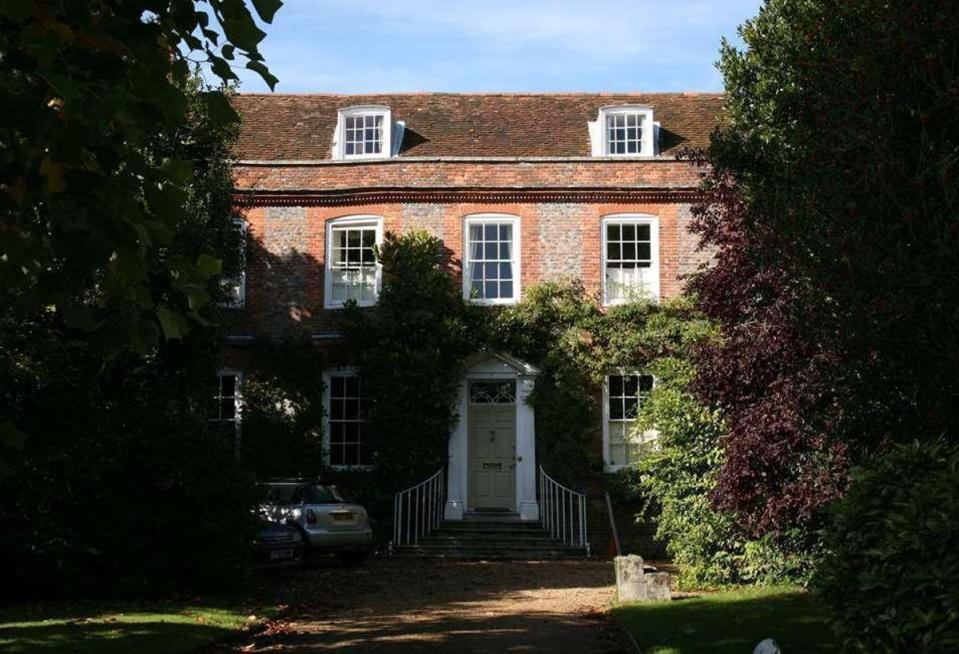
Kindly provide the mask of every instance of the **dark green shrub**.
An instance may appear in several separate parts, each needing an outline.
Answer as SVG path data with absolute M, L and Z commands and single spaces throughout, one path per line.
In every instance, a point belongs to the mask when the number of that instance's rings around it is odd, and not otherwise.
M 273 340 L 265 338 L 259 340 L 250 353 L 243 382 L 243 419 L 241 441 L 241 457 L 244 467 L 261 479 L 272 477 L 319 476 L 323 470 L 323 368 L 327 358 L 309 337 L 289 337 Z
M 815 585 L 832 608 L 833 626 L 848 648 L 873 652 L 953 652 L 959 650 L 959 449 L 946 443 L 916 443 L 899 446 L 888 454 L 854 471 L 852 486 L 836 507 L 824 540 L 827 553 L 816 573 Z
M 242 579 L 249 562 L 249 545 L 253 531 L 251 482 L 236 465 L 232 441 L 209 427 L 206 410 L 215 365 L 210 345 L 194 341 L 165 344 L 157 356 L 146 360 L 126 355 L 104 367 L 103 360 L 80 339 L 68 338 L 59 327 L 39 322 L 0 320 L 0 415 L 11 418 L 26 436 L 20 449 L 8 457 L 9 469 L 0 478 L 0 557 L 6 568 L 0 595 L 18 597 L 134 595 L 216 589 Z

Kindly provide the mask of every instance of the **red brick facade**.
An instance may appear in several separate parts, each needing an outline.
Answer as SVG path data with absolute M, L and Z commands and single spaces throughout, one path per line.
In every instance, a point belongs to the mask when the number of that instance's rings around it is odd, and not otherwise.
M 612 214 L 645 214 L 659 218 L 660 296 L 665 299 L 682 293 L 682 277 L 695 269 L 704 256 L 696 250 L 697 238 L 688 232 L 689 210 L 698 178 L 689 164 L 676 161 L 636 162 L 575 162 L 539 162 L 507 164 L 430 162 L 300 166 L 239 166 L 237 172 L 238 197 L 244 208 L 254 249 L 248 262 L 246 307 L 237 328 L 244 333 L 275 332 L 294 327 L 320 335 L 334 331 L 333 316 L 323 309 L 327 222 L 344 216 L 363 215 L 382 216 L 384 231 L 400 232 L 421 227 L 442 238 L 449 251 L 452 274 L 459 275 L 463 249 L 464 218 L 473 214 L 490 213 L 514 215 L 520 220 L 522 287 L 565 276 L 581 279 L 590 290 L 598 290 L 601 283 L 602 217 Z M 487 192 L 472 192 L 478 199 L 456 197 L 464 188 L 495 187 Z M 544 200 L 536 195 L 563 182 L 554 199 Z M 340 188 L 346 192 L 331 199 L 322 192 Z M 365 202 L 364 192 L 380 194 L 376 203 Z M 383 191 L 405 179 L 407 188 Z M 429 183 L 430 189 L 414 188 Z

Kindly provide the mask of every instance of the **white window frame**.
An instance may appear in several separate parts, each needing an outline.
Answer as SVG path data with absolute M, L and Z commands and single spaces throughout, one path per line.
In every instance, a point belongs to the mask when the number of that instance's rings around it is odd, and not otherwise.
M 324 309 L 339 309 L 345 305 L 345 301 L 334 301 L 332 297 L 333 275 L 333 232 L 338 228 L 374 227 L 376 232 L 375 243 L 378 246 L 382 244 L 383 234 L 383 217 L 372 215 L 357 215 L 340 217 L 326 222 L 326 243 L 324 273 Z M 382 265 L 377 261 L 375 276 L 375 296 L 373 300 L 357 302 L 360 307 L 375 306 L 378 301 L 382 283 Z
M 246 279 L 246 253 L 248 226 L 247 221 L 240 219 L 234 219 L 233 224 L 239 233 L 239 270 L 236 277 L 229 278 L 221 277 L 221 283 L 225 286 L 237 289 L 232 300 L 228 299 L 220 303 L 221 307 L 229 309 L 243 309 L 245 305 Z
M 235 377 L 234 398 L 234 421 L 233 419 L 235 433 L 234 440 L 234 454 L 238 460 L 240 455 L 242 424 L 242 392 L 244 376 L 242 369 L 226 367 L 218 369 L 216 373 L 217 388 L 215 398 L 218 402 L 217 409 L 219 414 L 219 400 L 223 397 L 220 395 L 221 387 L 221 377 L 231 375 Z M 214 418 L 210 418 L 209 422 L 229 422 L 218 416 Z
M 607 371 L 603 378 L 602 409 L 602 429 L 603 451 L 604 471 L 608 473 L 615 473 L 634 464 L 610 464 L 610 440 L 611 436 L 609 426 L 610 422 L 609 407 L 609 376 L 629 376 L 633 375 L 642 376 L 652 376 L 652 389 L 656 388 L 658 380 L 649 373 L 633 369 L 627 370 L 615 370 Z M 659 435 L 657 430 L 653 429 L 645 432 L 648 437 L 644 439 L 644 443 L 656 440 Z
M 331 464 L 331 435 L 330 431 L 331 397 L 331 381 L 333 376 L 349 376 L 358 377 L 358 370 L 351 366 L 343 366 L 324 370 L 322 376 L 324 388 L 323 393 L 323 410 L 324 408 L 322 446 L 324 463 L 330 468 L 336 470 L 369 470 L 374 467 L 370 464 L 339 464 L 335 465 Z
M 591 134 L 593 145 L 593 156 L 624 158 L 653 157 L 656 153 L 656 138 L 659 126 L 653 120 L 653 108 L 648 105 L 637 105 L 620 105 L 603 107 L 599 109 L 597 120 Z M 610 153 L 609 148 L 607 121 L 608 117 L 617 115 L 636 115 L 641 117 L 641 142 L 640 153 Z
M 519 217 L 511 214 L 484 213 L 465 216 L 463 223 L 463 260 L 462 279 L 463 297 L 469 302 L 482 305 L 506 305 L 518 303 L 522 295 L 521 242 L 521 221 Z M 513 244 L 512 244 L 513 296 L 508 298 L 471 298 L 470 259 L 470 244 L 469 235 L 470 227 L 474 225 L 484 225 L 489 223 L 506 224 L 512 225 Z
M 652 278 L 649 285 L 650 291 L 650 300 L 656 303 L 660 301 L 660 277 L 659 240 L 659 220 L 657 216 L 646 214 L 610 214 L 603 217 L 600 223 L 601 233 L 601 264 L 602 296 L 603 306 L 610 306 L 628 303 L 631 299 L 609 299 L 607 287 L 607 226 L 612 225 L 648 225 L 650 229 L 650 250 L 651 260 L 650 267 Z
M 358 105 L 339 109 L 333 144 L 333 159 L 340 160 L 388 159 L 395 154 L 393 139 L 393 130 L 392 113 L 390 107 L 383 105 Z M 345 150 L 346 140 L 346 119 L 348 118 L 369 115 L 382 116 L 382 141 L 380 153 L 362 154 L 346 154 Z

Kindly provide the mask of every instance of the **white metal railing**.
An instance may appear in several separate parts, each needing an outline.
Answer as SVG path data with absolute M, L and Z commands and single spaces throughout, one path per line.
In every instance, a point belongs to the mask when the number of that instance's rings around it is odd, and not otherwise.
M 442 467 L 433 475 L 419 484 L 397 493 L 394 498 L 394 524 L 393 545 L 406 545 L 418 543 L 418 539 L 426 536 L 442 522 L 445 499 L 444 472 Z
M 580 547 L 588 550 L 586 518 L 586 494 L 577 492 L 557 482 L 539 466 L 539 485 L 540 507 L 544 528 L 554 537 L 573 547 Z

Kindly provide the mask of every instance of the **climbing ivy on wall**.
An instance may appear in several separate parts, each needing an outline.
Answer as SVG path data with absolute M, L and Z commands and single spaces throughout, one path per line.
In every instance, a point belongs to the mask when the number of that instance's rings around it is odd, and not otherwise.
M 689 301 L 679 300 L 660 305 L 638 302 L 601 309 L 598 299 L 574 279 L 542 283 L 527 290 L 524 301 L 493 316 L 490 332 L 492 345 L 536 365 L 541 371 L 531 400 L 535 408 L 537 424 L 537 452 L 541 462 L 562 479 L 579 479 L 602 468 L 601 452 L 594 445 L 600 440 L 602 387 L 606 374 L 616 370 L 647 370 L 655 360 L 668 356 L 685 356 L 693 345 L 711 333 L 708 323 L 698 316 Z
M 371 438 L 374 450 L 374 483 L 385 493 L 391 493 L 430 475 L 445 461 L 448 436 L 457 419 L 455 403 L 464 361 L 481 346 L 483 312 L 480 308 L 466 303 L 449 269 L 445 249 L 441 240 L 425 231 L 415 230 L 399 235 L 387 232 L 375 254 L 382 265 L 383 283 L 376 309 L 363 309 L 352 303 L 346 308 L 340 329 L 344 337 L 345 357 L 358 368 L 364 397 L 370 400 L 365 434 Z

